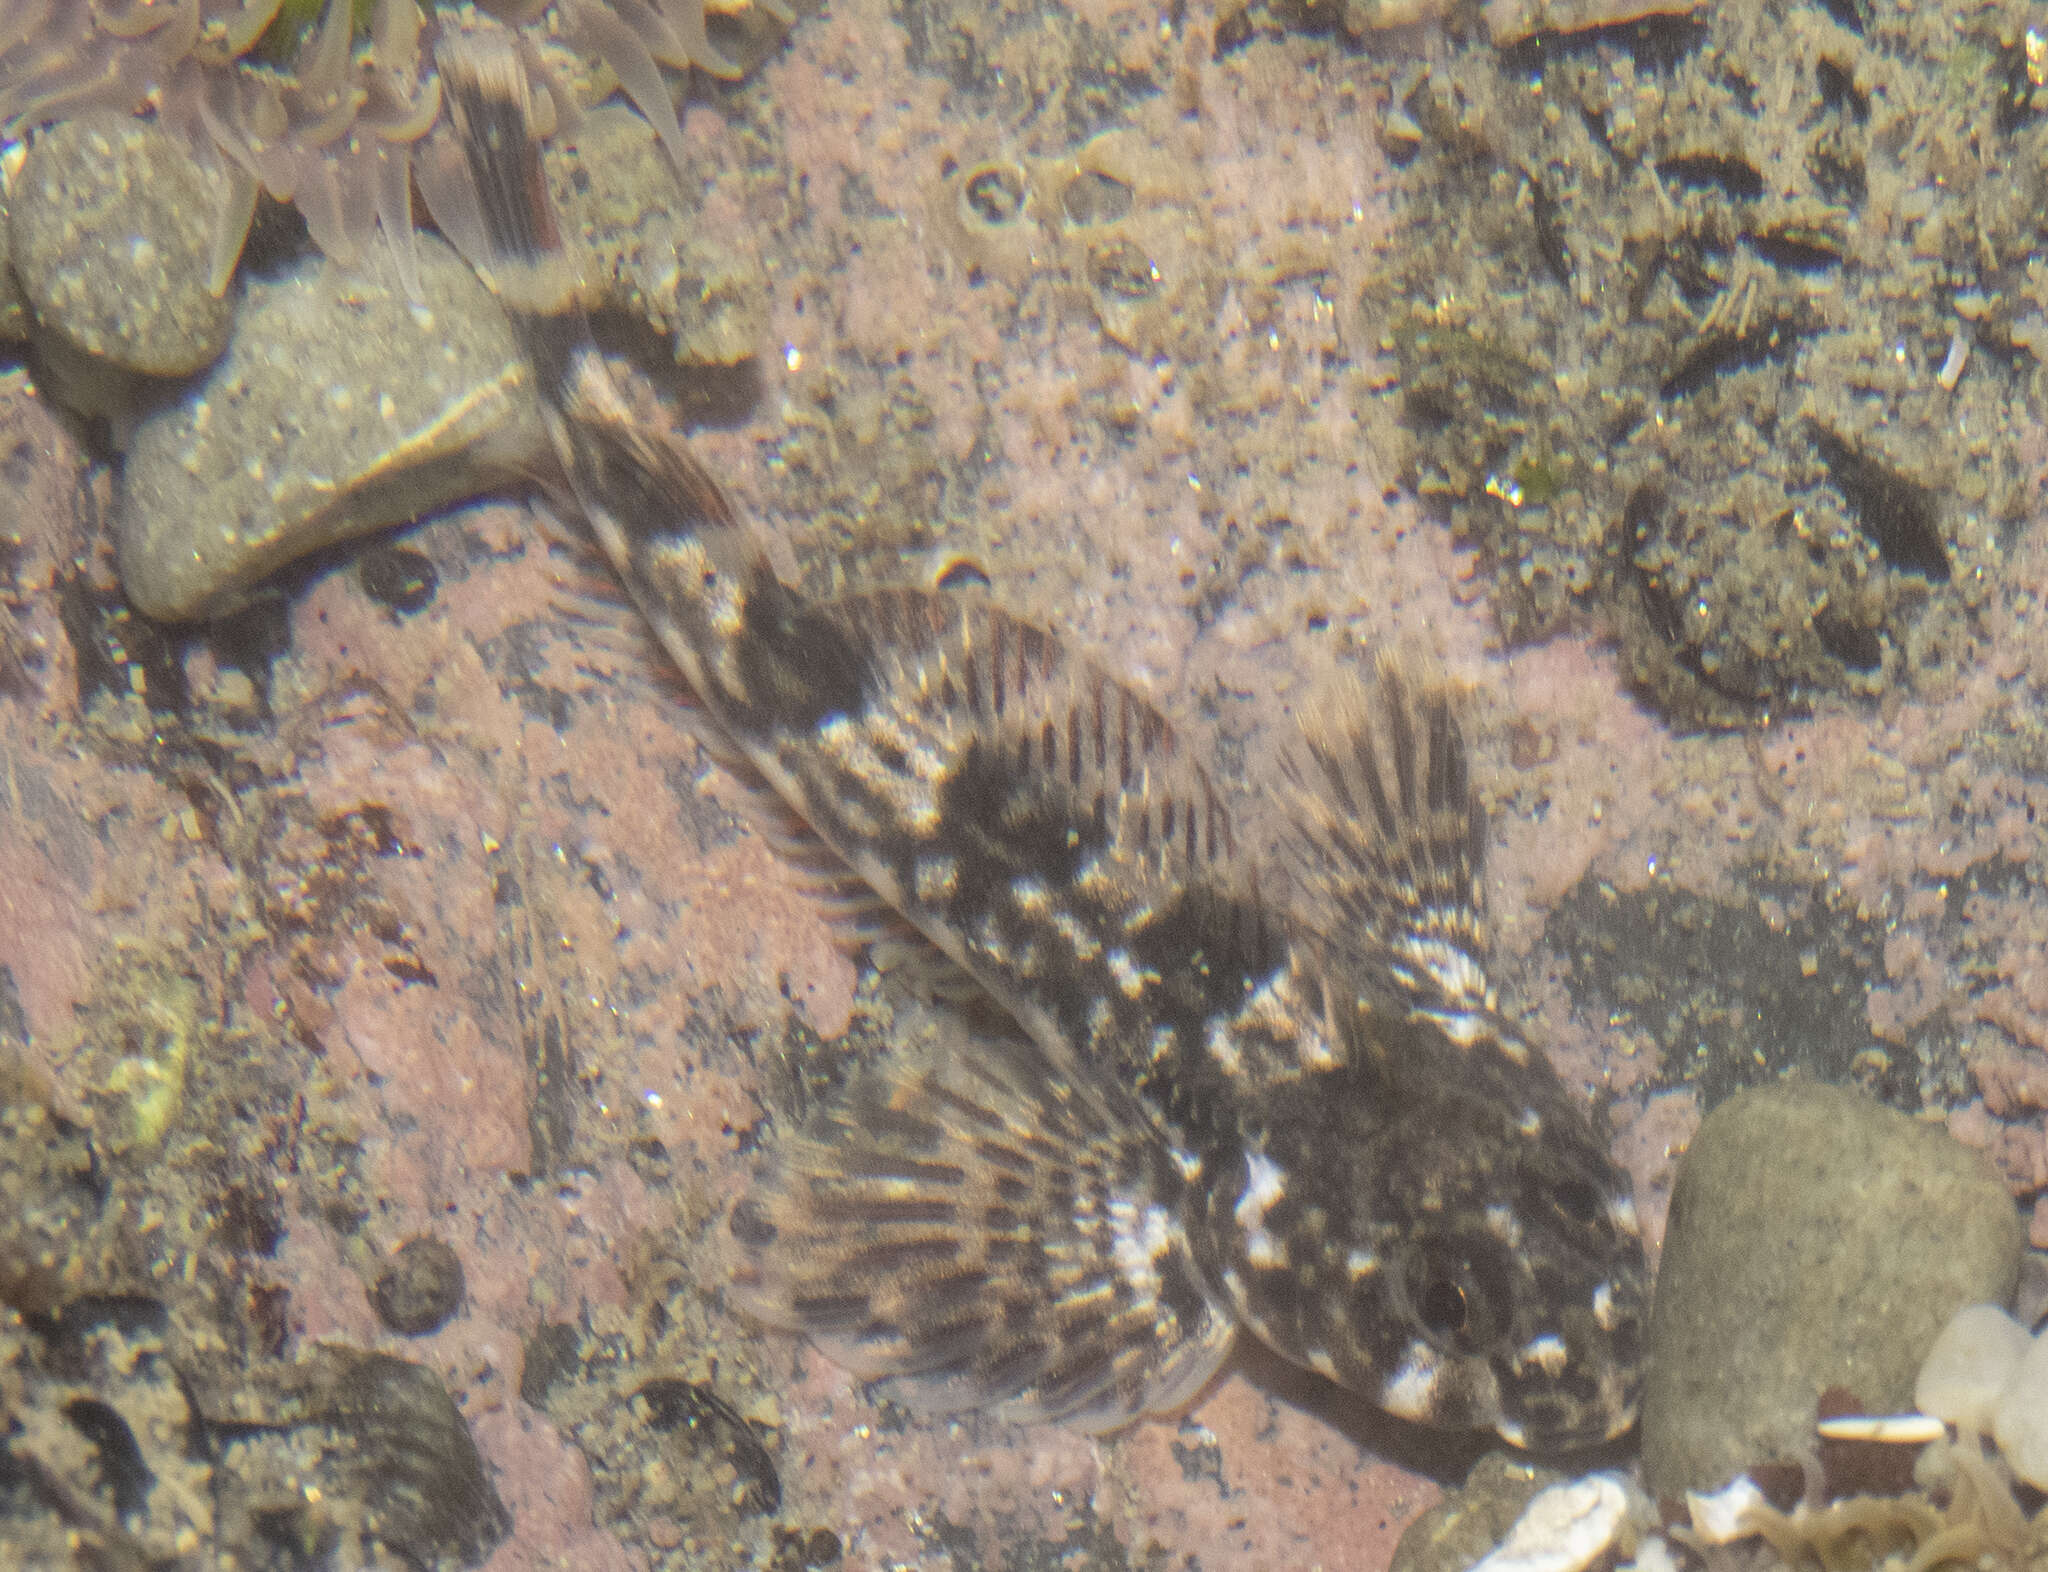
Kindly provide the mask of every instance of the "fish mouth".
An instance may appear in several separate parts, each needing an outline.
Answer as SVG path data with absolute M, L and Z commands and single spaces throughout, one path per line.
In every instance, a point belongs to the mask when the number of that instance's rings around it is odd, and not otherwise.
M 1601 1378 L 1598 1399 L 1581 1405 L 1545 1404 L 1554 1410 L 1548 1413 L 1501 1414 L 1493 1420 L 1493 1428 L 1500 1437 L 1519 1450 L 1540 1454 L 1567 1453 L 1592 1449 L 1616 1441 L 1635 1427 L 1640 1413 L 1640 1379 L 1624 1380 L 1620 1372 L 1605 1372 Z

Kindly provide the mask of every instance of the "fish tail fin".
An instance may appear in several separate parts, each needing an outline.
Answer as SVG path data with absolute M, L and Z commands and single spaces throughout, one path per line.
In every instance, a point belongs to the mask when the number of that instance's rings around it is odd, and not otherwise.
M 450 34 L 439 45 L 435 59 L 478 204 L 485 255 L 476 259 L 479 272 L 511 313 L 545 391 L 570 384 L 572 364 L 591 337 L 582 306 L 583 280 L 577 257 L 565 243 L 549 199 L 534 122 L 534 107 L 527 75 L 514 37 L 496 28 Z
M 605 554 L 695 693 L 728 724 L 749 699 L 730 673 L 734 629 L 745 619 L 787 614 L 791 593 L 776 581 L 757 542 L 742 528 L 727 496 L 678 435 L 634 412 L 593 339 L 584 306 L 582 270 L 554 215 L 542 164 L 531 92 L 515 38 L 489 28 L 449 35 L 436 51 L 441 80 L 479 205 L 486 255 L 477 266 L 513 319 L 536 373 L 560 465 L 577 505 Z

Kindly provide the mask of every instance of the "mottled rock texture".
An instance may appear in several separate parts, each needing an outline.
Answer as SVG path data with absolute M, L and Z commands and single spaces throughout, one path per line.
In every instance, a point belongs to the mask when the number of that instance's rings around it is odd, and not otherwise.
M 1728 1101 L 1703 1123 L 1679 1171 L 1651 1323 L 1652 1369 L 1642 1420 L 1644 1473 L 1651 1489 L 1667 1494 L 1715 1488 L 1751 1466 L 1806 1455 L 1821 1393 L 1841 1387 L 1877 1414 L 1910 1408 L 1915 1374 L 1941 1327 L 1965 1303 L 2004 1301 L 2016 1280 L 2024 1232 L 2011 1201 L 1989 1166 L 1934 1125 L 1911 1119 L 1848 1089 L 1793 1081 L 1750 1090 Z
M 39 326 L 75 350 L 126 370 L 162 376 L 190 374 L 212 362 L 226 343 L 235 303 L 233 295 L 207 289 L 209 229 L 224 190 L 175 135 L 153 122 L 103 112 L 63 122 L 36 138 L 28 159 L 12 183 L 7 216 L 12 264 Z
M 422 236 L 419 256 L 423 303 L 411 302 L 396 283 L 310 261 L 277 281 L 252 285 L 227 354 L 194 394 L 146 421 L 136 434 L 123 469 L 118 519 L 122 581 L 135 605 L 153 618 L 182 620 L 214 616 L 237 605 L 255 583 L 288 561 L 511 482 L 544 441 L 529 374 L 496 301 L 446 243 Z

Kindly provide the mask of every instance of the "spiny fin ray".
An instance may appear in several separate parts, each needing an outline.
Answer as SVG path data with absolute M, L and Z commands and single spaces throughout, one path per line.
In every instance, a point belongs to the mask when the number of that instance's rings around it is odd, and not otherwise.
M 994 1408 L 1015 1421 L 1057 1420 L 1101 1432 L 1186 1405 L 1225 1358 L 1234 1323 L 1208 1299 L 1179 1221 L 1167 1174 L 1134 1111 L 1111 1108 L 1099 1091 L 1065 1079 L 1026 1043 L 965 1037 L 929 1055 L 902 1053 L 858 1077 L 845 1096 L 780 1145 L 770 1171 L 735 1215 L 731 1229 L 749 1257 L 737 1280 L 743 1303 L 765 1321 L 805 1332 L 835 1361 L 918 1409 Z
M 1204 771 L 1187 757 L 1171 724 L 1149 699 L 1075 655 L 1056 636 L 1006 613 L 979 595 L 936 590 L 892 589 L 857 592 L 831 602 L 832 617 L 870 649 L 877 689 L 900 696 L 899 707 L 922 733 L 970 739 L 1001 757 L 1017 784 L 1040 781 L 1101 816 L 1112 851 L 1169 878 L 1210 876 L 1239 856 L 1230 811 Z
M 1300 751 L 1286 758 L 1291 851 L 1302 888 L 1299 903 L 1332 947 L 1384 965 L 1435 1009 L 1468 1010 L 1490 1007 L 1491 993 L 1480 959 L 1485 952 L 1482 910 L 1485 819 L 1469 771 L 1452 689 L 1436 683 L 1413 687 L 1391 659 L 1381 659 L 1371 682 L 1353 680 L 1305 718 Z

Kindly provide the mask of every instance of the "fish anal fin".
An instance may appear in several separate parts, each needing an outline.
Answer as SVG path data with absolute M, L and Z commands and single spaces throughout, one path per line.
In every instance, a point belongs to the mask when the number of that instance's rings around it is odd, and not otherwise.
M 1208 1297 L 1179 1222 L 1169 1167 L 1140 1114 L 1112 1106 L 1111 1095 L 1063 1076 L 1026 1042 L 961 1033 L 937 1050 L 901 1053 L 862 1073 L 838 1100 L 785 1142 L 732 1223 L 744 1260 L 735 1280 L 742 1302 L 765 1322 L 803 1332 L 835 1362 L 920 1410 L 993 1409 L 1012 1421 L 1053 1420 L 1100 1432 L 1185 1405 L 1206 1383 L 1226 1355 L 1235 1321 Z
M 849 872 L 830 849 L 813 840 L 814 860 L 805 865 L 811 892 L 839 944 L 849 950 L 865 950 L 867 960 L 877 974 L 925 1004 L 941 1004 L 980 1023 L 1001 1021 L 1000 1010 L 980 982 L 936 946 L 858 875 Z

